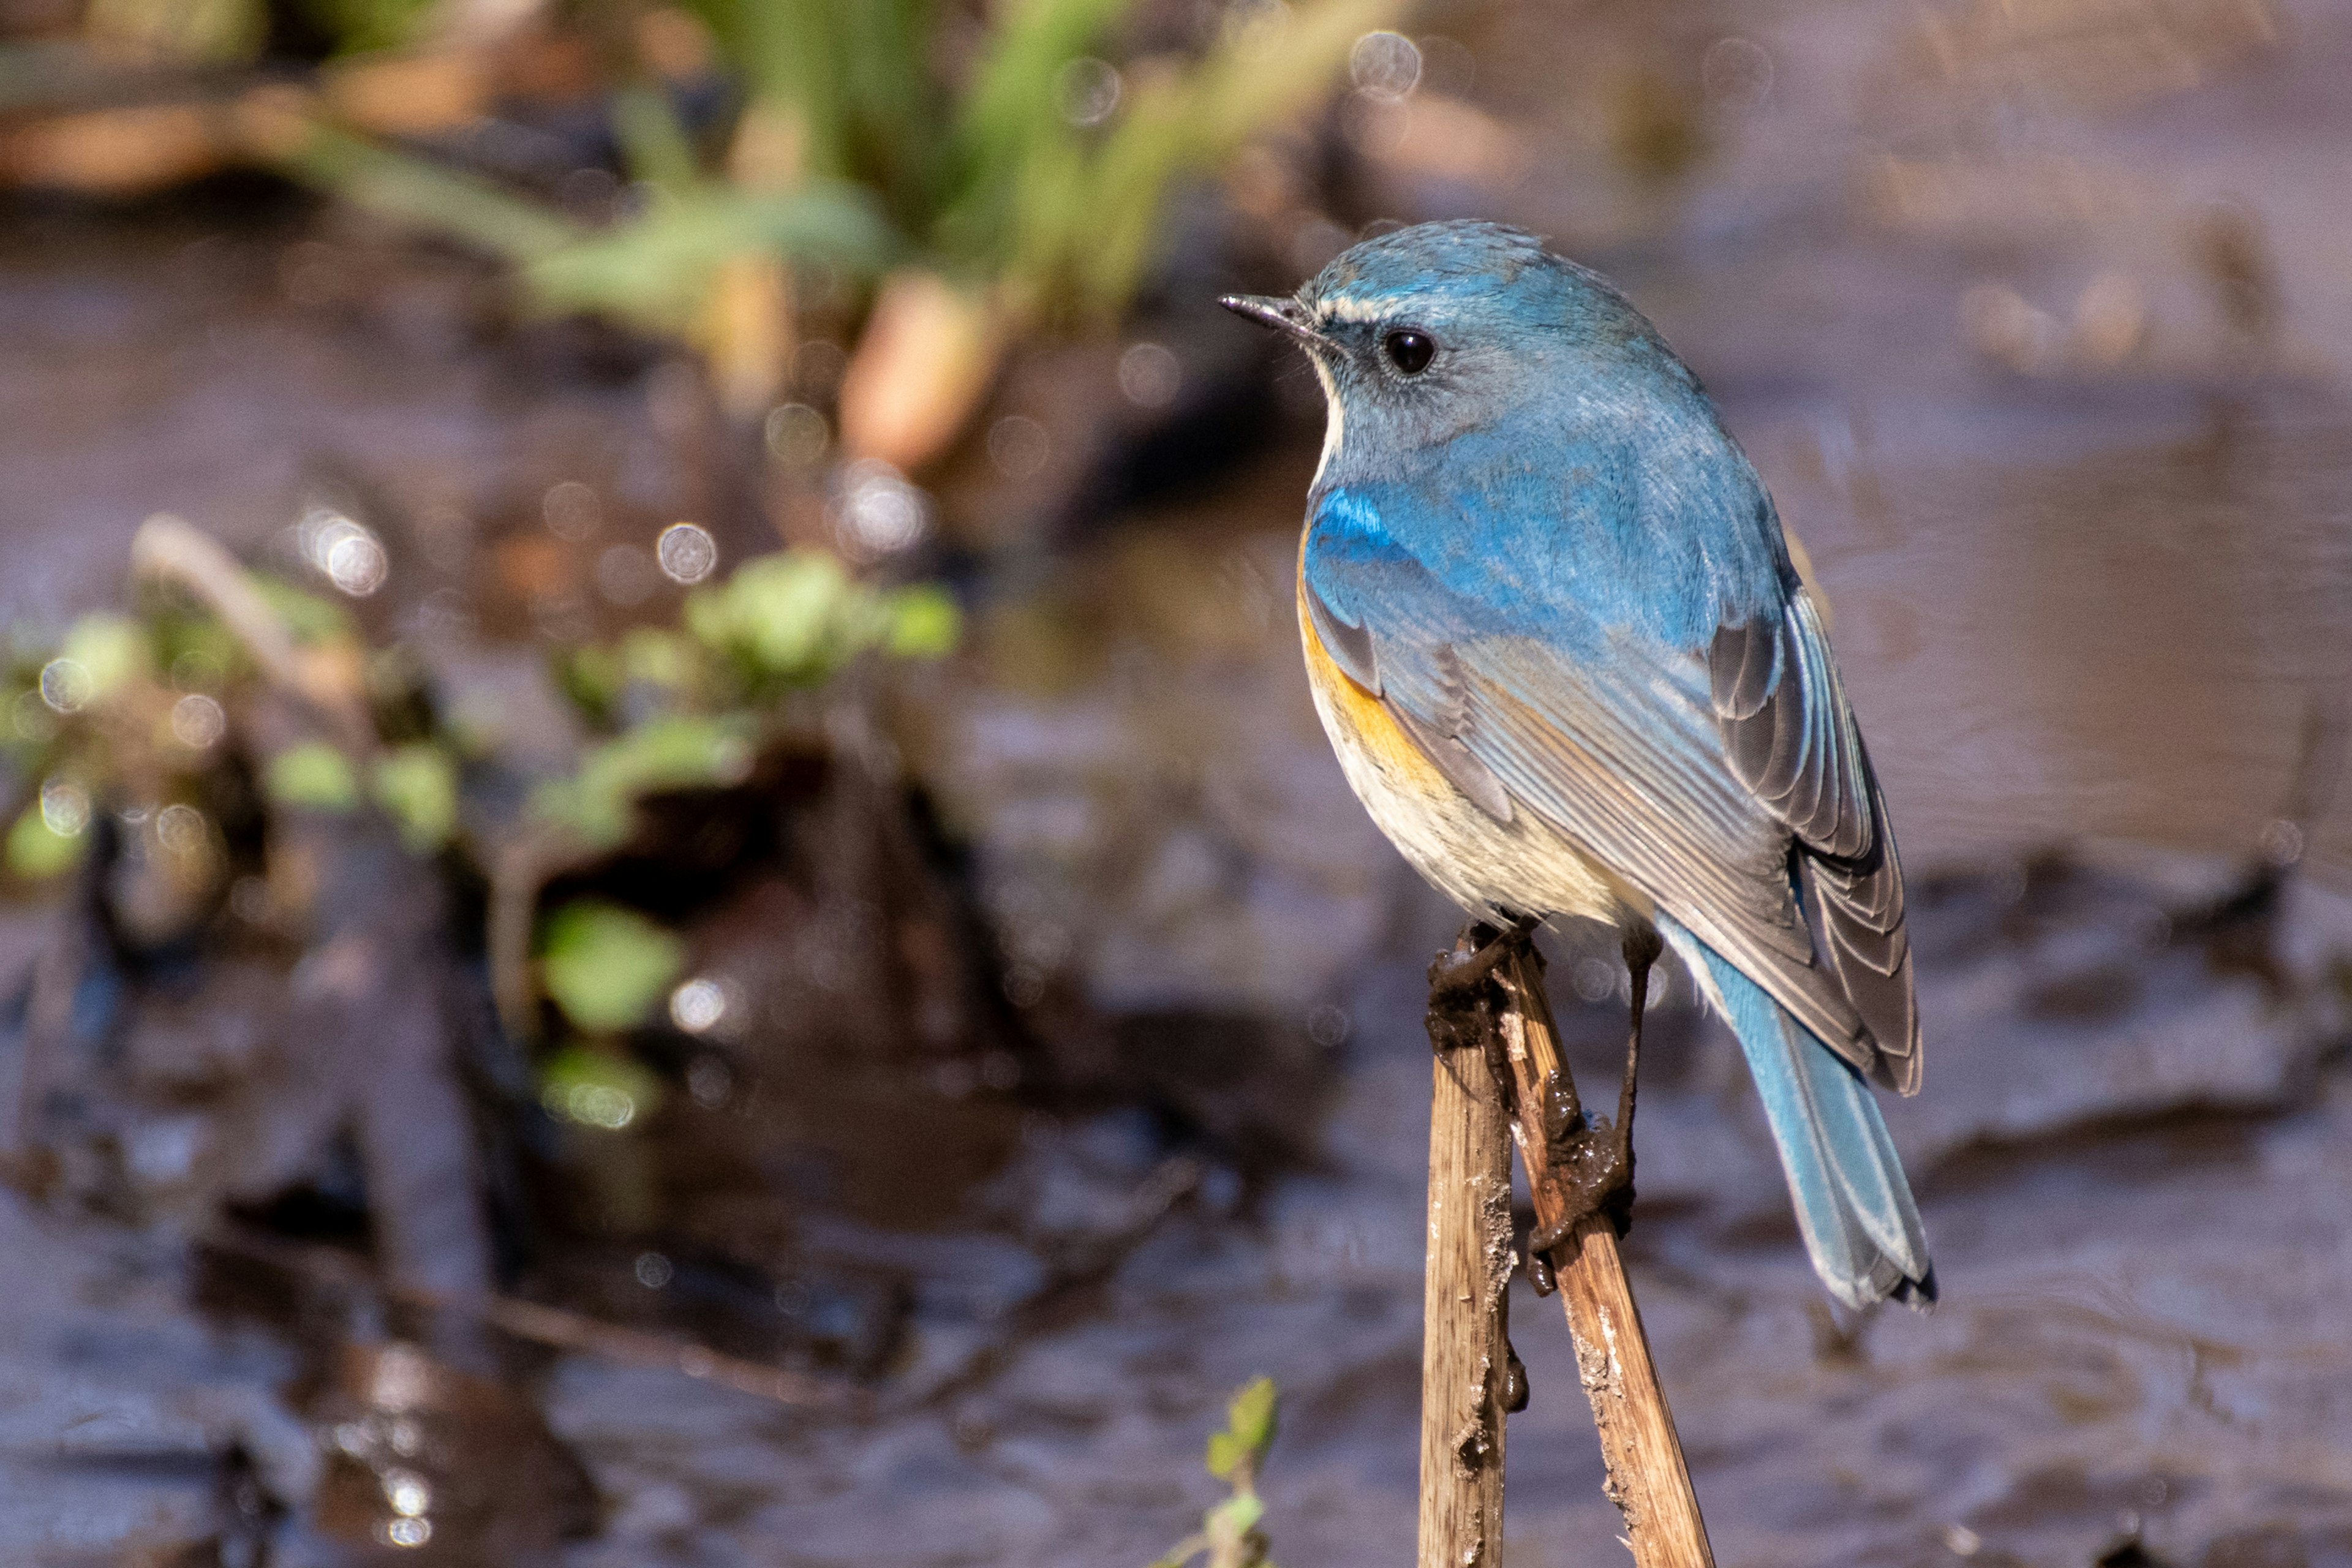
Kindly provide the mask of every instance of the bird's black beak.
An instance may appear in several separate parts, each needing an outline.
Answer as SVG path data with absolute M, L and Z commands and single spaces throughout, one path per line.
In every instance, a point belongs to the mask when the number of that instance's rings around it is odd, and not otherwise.
M 1234 312 L 1292 336 L 1309 345 L 1320 344 L 1323 340 L 1310 313 L 1294 299 L 1261 296 L 1230 295 L 1220 298 L 1219 303 Z

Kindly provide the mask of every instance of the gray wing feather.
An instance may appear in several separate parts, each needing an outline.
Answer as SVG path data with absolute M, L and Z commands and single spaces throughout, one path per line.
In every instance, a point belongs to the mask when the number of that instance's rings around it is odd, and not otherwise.
M 1732 770 L 1795 837 L 1828 966 L 1878 1049 L 1871 1069 L 1902 1092 L 1915 1092 L 1920 1078 L 1919 1030 L 1900 870 L 1885 805 L 1809 594 L 1799 588 L 1777 625 L 1760 620 L 1719 629 L 1707 654 L 1712 689 Z M 1758 669 L 1769 668 L 1776 675 L 1759 695 Z
M 1388 706 L 1410 736 L 1447 778 L 1486 813 L 1499 822 L 1509 823 L 1513 811 L 1508 792 L 1496 773 L 1459 738 L 1470 730 L 1468 676 L 1452 645 L 1440 645 L 1433 658 L 1430 680 L 1423 683 L 1433 700 L 1422 703 L 1423 713 L 1395 702 Z
M 1384 683 L 1380 671 L 1372 636 L 1369 626 L 1346 621 L 1338 615 L 1308 581 L 1301 584 L 1303 598 L 1315 636 L 1335 665 L 1352 680 L 1375 697 L 1383 694 Z

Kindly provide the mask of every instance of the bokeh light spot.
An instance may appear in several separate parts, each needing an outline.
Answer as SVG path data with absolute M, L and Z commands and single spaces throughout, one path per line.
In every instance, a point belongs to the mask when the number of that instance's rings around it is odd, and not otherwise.
M 86 705 L 93 693 L 94 681 L 88 668 L 77 660 L 66 657 L 50 659 L 42 668 L 39 679 L 39 692 L 47 708 L 58 713 L 74 713 Z
M 1080 57 L 1066 63 L 1056 76 L 1056 99 L 1064 119 L 1073 126 L 1090 127 L 1101 124 L 1116 111 L 1121 98 L 1123 84 L 1118 71 L 1102 59 Z
M 226 718 L 221 704 L 212 697 L 200 693 L 192 693 L 179 699 L 171 710 L 170 727 L 174 739 L 184 745 L 194 750 L 205 750 L 216 743 L 226 732 Z
M 1050 436 L 1039 421 L 1019 415 L 1011 415 L 999 419 L 991 426 L 986 445 L 991 462 L 1004 478 L 1018 479 L 1033 477 L 1044 468 L 1051 455 Z
M 718 563 L 717 542 L 708 531 L 692 522 L 680 521 L 663 530 L 657 540 L 656 555 L 662 573 L 677 583 L 690 585 L 709 577 Z
M 1381 101 L 1395 102 L 1408 96 L 1419 83 L 1423 67 L 1422 52 L 1411 39 L 1394 32 L 1382 30 L 1367 33 L 1358 39 L 1350 50 L 1349 64 L 1350 81 L 1359 91 Z
M 1123 353 L 1118 364 L 1118 377 L 1122 394 L 1135 405 L 1151 410 L 1165 407 L 1173 401 L 1184 380 L 1181 363 L 1172 351 L 1157 342 L 1142 342 L 1133 344 Z

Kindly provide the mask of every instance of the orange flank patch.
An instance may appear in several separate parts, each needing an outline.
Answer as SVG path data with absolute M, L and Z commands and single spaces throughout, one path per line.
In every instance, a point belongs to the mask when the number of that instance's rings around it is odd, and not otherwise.
M 1458 793 L 1391 714 L 1384 700 L 1371 693 L 1341 670 L 1319 640 L 1307 609 L 1303 580 L 1298 590 L 1298 617 L 1309 682 L 1322 698 L 1332 727 L 1334 743 L 1371 762 L 1391 786 L 1431 795 L 1449 795 Z

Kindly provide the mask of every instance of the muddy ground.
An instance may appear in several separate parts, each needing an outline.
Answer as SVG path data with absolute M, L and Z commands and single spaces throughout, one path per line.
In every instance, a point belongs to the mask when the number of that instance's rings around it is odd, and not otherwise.
M 1527 166 L 1415 161 L 1369 132 L 1361 201 L 1402 216 L 1474 209 L 1529 222 L 1620 278 L 1708 379 L 1809 551 L 1916 879 L 1928 1087 L 1895 1112 L 1945 1289 L 1935 1314 L 1833 1315 L 1806 1269 L 1736 1052 L 1671 978 L 1645 1091 L 1633 1275 L 1723 1563 L 2086 1565 L 2126 1538 L 2182 1568 L 2352 1563 L 2352 1347 L 2343 1195 L 2352 1184 L 2352 1080 L 2342 1048 L 2352 951 L 2352 812 L 2335 810 L 2329 731 L 2352 654 L 2347 155 L 2352 20 L 2326 5 L 1948 10 L 1809 4 L 1748 16 L 1696 5 L 1635 30 L 1574 8 L 1464 9 L 1461 93 L 1540 135 Z M 1362 819 L 1322 744 L 1297 668 L 1286 574 L 1318 416 L 1297 373 L 1277 372 L 1265 442 L 1038 538 L 990 536 L 959 559 L 973 638 L 911 694 L 906 742 L 1002 942 L 1007 994 L 1081 997 L 1116 1068 L 1074 1100 L 940 1080 L 982 1158 L 946 1172 L 898 1160 L 886 1189 L 793 1185 L 794 1253 L 814 1271 L 777 1288 L 773 1344 L 872 1406 L 814 1412 L 597 1352 L 525 1357 L 521 1399 L 391 1358 L 377 1308 L 197 1247 L 198 1225 L 67 1216 L 0 1194 L 0 1558 L 36 1563 L 328 1563 L 366 1554 L 502 1562 L 541 1550 L 565 1563 L 1145 1563 L 1213 1499 L 1198 1451 L 1229 1390 L 1262 1372 L 1285 1394 L 1265 1525 L 1286 1565 L 1406 1561 L 1412 1538 L 1425 1071 L 1417 976 L 1453 923 Z M 117 596 L 131 531 L 166 508 L 247 549 L 284 529 L 320 473 L 360 477 L 412 514 L 473 518 L 486 564 L 551 483 L 584 475 L 608 494 L 614 540 L 724 505 L 676 434 L 676 387 L 655 355 L 485 311 L 483 269 L 285 196 L 236 186 L 122 213 L 20 201 L 0 224 L 0 611 L 39 626 Z M 1511 1426 L 1511 1563 L 1606 1562 L 1616 1530 L 1556 1308 L 1522 1291 L 1513 1309 L 1535 1401 Z M 489 718 L 520 753 L 564 742 L 540 650 L 594 605 L 484 598 L 415 604 L 450 704 Z M 1707 150 L 1695 174 L 1644 184 L 1604 160 L 1606 68 L 1683 60 Z M 742 1321 L 739 1286 L 635 1248 L 572 1281 L 604 1318 L 667 1330 Z M 437 1543 L 367 1547 L 383 1479 L 446 1439 L 465 1458 Z M 1554 954 L 1554 994 L 1588 1072 L 1607 1070 L 1611 978 L 1573 945 Z M 1234 378 L 1250 363 L 1208 321 L 1178 300 L 1153 329 Z M 10 911 L 7 968 L 26 963 L 48 911 Z

